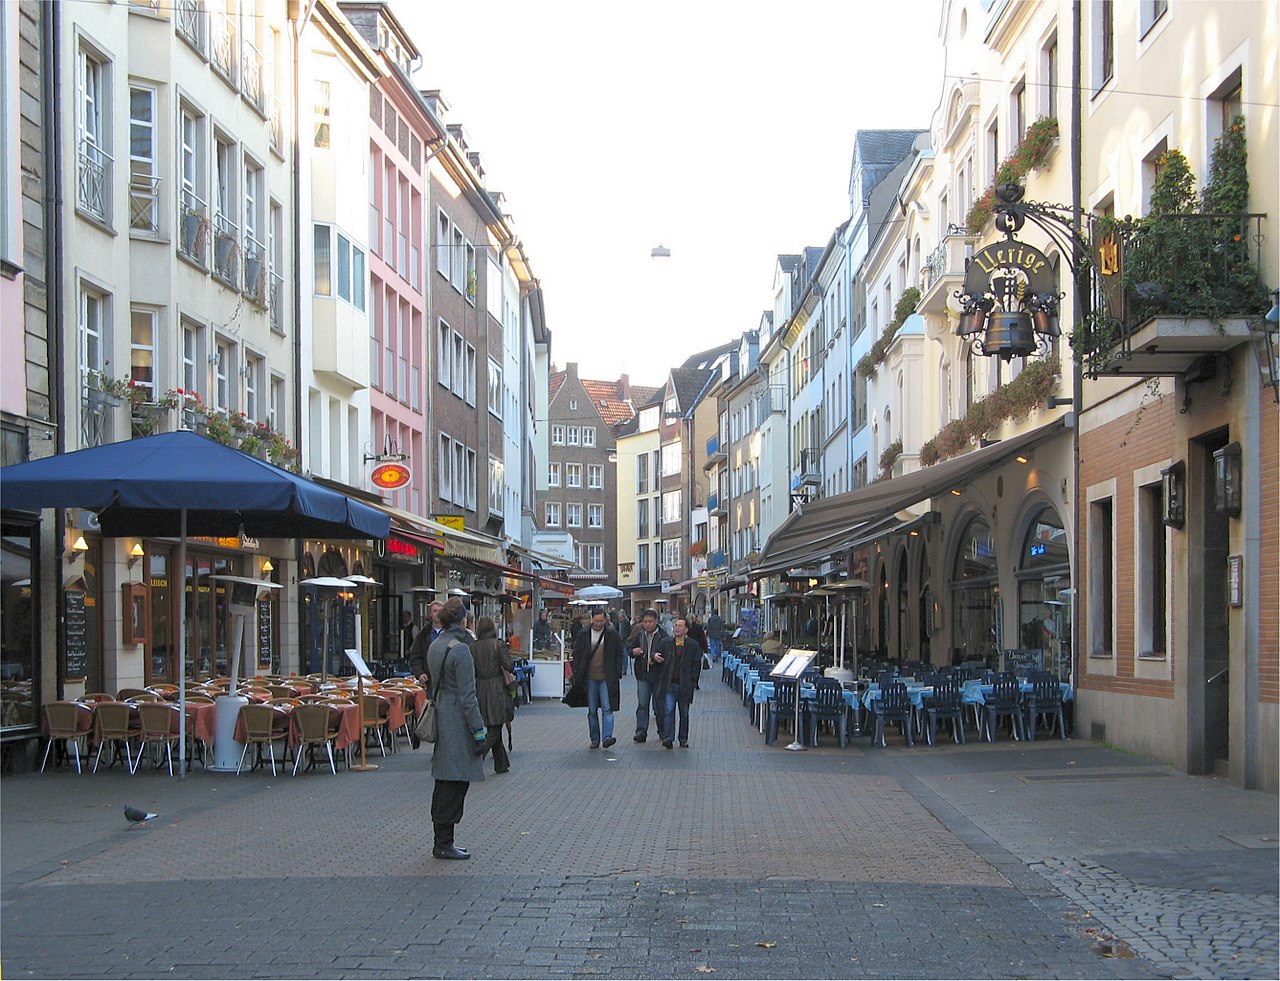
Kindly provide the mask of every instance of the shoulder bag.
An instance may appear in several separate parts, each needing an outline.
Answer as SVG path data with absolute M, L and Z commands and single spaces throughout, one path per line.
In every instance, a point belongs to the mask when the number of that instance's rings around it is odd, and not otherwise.
M 436 698 L 443 675 L 448 656 L 452 649 L 461 642 L 456 638 L 449 641 L 446 647 L 446 653 L 439 672 L 440 677 L 435 682 L 431 696 L 415 726 L 415 734 L 420 740 L 430 743 L 436 742 L 437 736 L 437 721 Z

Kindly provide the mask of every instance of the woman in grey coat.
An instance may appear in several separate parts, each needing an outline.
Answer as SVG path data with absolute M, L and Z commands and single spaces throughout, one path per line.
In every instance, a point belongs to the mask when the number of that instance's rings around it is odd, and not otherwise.
M 454 845 L 454 828 L 462 818 L 464 801 L 470 782 L 484 780 L 480 756 L 487 742 L 487 734 L 476 693 L 475 668 L 469 645 L 473 639 L 465 626 L 469 610 L 460 598 L 452 597 L 439 614 L 443 631 L 431 644 L 426 654 L 427 669 L 433 681 L 437 711 L 437 734 L 432 761 L 432 774 L 435 779 L 431 810 L 434 832 L 433 856 L 438 859 L 470 859 L 470 853 Z
M 493 749 L 495 773 L 507 773 L 510 767 L 509 757 L 502 738 L 502 728 L 514 719 L 515 704 L 505 680 L 504 672 L 514 675 L 514 662 L 507 644 L 497 636 L 496 625 L 490 617 L 481 616 L 476 623 L 476 640 L 470 645 L 475 668 L 477 695 L 485 725 L 489 732 L 486 749 Z

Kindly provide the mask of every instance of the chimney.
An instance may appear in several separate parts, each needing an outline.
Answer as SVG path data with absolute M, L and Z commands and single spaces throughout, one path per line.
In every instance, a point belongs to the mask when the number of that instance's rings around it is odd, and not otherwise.
M 622 373 L 619 378 L 618 383 L 618 387 L 621 401 L 630 402 L 632 398 L 628 373 Z

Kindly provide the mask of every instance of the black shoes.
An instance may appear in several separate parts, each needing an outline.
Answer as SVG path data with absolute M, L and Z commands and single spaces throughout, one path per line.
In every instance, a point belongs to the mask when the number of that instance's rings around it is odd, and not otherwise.
M 415 732 L 410 731 L 409 739 L 411 746 L 411 748 L 415 750 L 419 748 L 421 744 L 421 739 Z
M 686 748 L 686 750 L 689 746 L 688 741 L 681 740 L 679 744 L 681 748 Z
M 603 747 L 608 748 L 616 744 L 617 741 L 615 737 L 611 736 L 603 739 Z
M 633 741 L 637 743 L 644 743 L 647 739 L 647 733 L 636 733 L 633 737 Z
M 600 746 L 599 742 L 594 741 L 590 743 L 589 748 L 593 750 L 599 748 Z
M 442 847 L 437 846 L 432 849 L 433 858 L 445 860 L 467 860 L 472 856 L 465 850 L 454 846 Z
M 663 746 L 668 749 L 672 749 L 674 744 L 672 740 L 664 739 L 662 742 Z

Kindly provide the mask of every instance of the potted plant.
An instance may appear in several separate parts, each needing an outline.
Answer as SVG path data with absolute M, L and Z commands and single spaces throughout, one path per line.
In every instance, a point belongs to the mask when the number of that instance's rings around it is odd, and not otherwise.
M 129 380 L 113 378 L 102 370 L 90 369 L 86 375 L 86 386 L 90 405 L 96 408 L 117 407 L 130 397 Z

